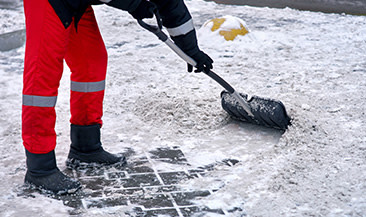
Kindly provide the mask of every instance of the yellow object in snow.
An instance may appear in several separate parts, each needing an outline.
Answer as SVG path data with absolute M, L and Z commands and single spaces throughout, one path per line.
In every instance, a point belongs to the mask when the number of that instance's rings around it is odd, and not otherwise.
M 237 37 L 235 36 L 241 35 L 243 36 L 250 32 L 245 28 L 245 27 L 241 21 L 240 19 L 233 17 L 229 16 L 231 17 L 216 18 L 209 20 L 211 21 L 206 22 L 205 26 L 208 24 L 212 22 L 213 24 L 211 31 L 213 32 L 217 30 L 219 30 L 219 34 L 224 37 L 226 41 L 231 41 L 235 39 Z M 233 19 L 228 22 L 232 23 L 234 19 L 235 21 L 235 25 L 240 24 L 240 26 L 238 29 L 237 27 L 231 28 L 228 27 L 224 28 L 222 26 L 226 21 L 227 23 L 227 18 Z

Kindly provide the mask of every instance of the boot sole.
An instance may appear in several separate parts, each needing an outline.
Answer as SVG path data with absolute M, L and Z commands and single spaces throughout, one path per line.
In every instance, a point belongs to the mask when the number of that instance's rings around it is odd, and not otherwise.
M 56 192 L 51 191 L 46 189 L 41 186 L 36 186 L 35 184 L 25 181 L 24 186 L 24 187 L 28 189 L 35 190 L 39 191 L 41 194 L 48 195 L 62 195 L 73 194 L 77 192 L 78 190 L 82 188 L 82 186 L 81 185 L 75 188 L 64 190 L 63 190 Z
M 80 161 L 81 160 L 73 159 L 67 159 L 66 162 L 66 167 L 71 170 L 74 169 L 80 169 L 95 168 L 99 168 L 109 166 L 123 166 L 127 165 L 127 162 L 125 157 L 124 156 L 121 160 L 115 163 L 97 163 L 93 162 L 89 163 Z

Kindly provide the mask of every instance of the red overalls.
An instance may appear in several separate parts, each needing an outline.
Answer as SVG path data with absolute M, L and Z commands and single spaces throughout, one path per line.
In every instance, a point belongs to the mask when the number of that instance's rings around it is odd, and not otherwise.
M 78 125 L 85 125 L 102 124 L 102 111 L 107 63 L 107 52 L 94 15 L 93 9 L 89 6 L 78 24 L 77 32 L 73 24 L 66 29 L 47 0 L 24 0 L 24 4 L 26 23 L 26 46 L 24 68 L 22 119 L 22 135 L 24 147 L 31 153 L 44 154 L 54 150 L 56 143 L 55 123 L 56 119 L 55 107 L 57 99 L 59 83 L 62 75 L 64 58 L 71 71 L 71 97 L 70 101 L 71 111 L 71 124 Z

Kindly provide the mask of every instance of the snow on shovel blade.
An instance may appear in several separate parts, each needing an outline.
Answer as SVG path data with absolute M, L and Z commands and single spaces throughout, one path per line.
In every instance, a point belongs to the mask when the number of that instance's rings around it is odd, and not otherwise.
M 221 94 L 221 101 L 223 109 L 229 113 L 229 115 L 235 119 L 242 121 L 256 124 L 264 126 L 269 127 L 285 130 L 290 124 L 290 118 L 287 114 L 286 110 L 282 102 L 275 100 L 262 98 L 254 96 L 249 100 L 247 99 L 247 95 L 240 93 L 243 98 L 248 104 L 254 116 L 254 117 L 248 115 L 247 113 L 237 101 L 229 92 L 223 91 Z

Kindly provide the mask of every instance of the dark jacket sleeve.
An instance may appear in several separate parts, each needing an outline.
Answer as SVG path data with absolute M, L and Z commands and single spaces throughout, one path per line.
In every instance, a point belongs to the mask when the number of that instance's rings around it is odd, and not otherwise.
M 105 3 L 110 6 L 123 10 L 128 11 L 134 11 L 137 7 L 140 4 L 141 0 L 98 0 L 101 2 Z M 94 1 L 96 0 L 92 0 Z
M 153 2 L 157 5 L 158 9 L 163 21 L 163 25 L 168 28 L 174 28 L 181 25 L 185 23 L 191 19 L 191 16 L 186 6 L 183 1 L 184 0 L 150 0 Z
M 65 28 L 68 28 L 72 22 L 72 19 L 75 18 L 75 25 L 76 27 L 78 22 L 81 18 L 88 6 L 93 5 L 105 3 L 110 6 L 118 8 L 124 10 L 128 11 L 132 11 L 136 9 L 139 4 L 140 4 L 141 0 L 48 0 L 63 24 Z
M 167 29 L 172 39 L 177 46 L 181 48 L 184 52 L 190 56 L 196 54 L 199 50 L 197 42 L 196 32 L 193 23 L 192 18 L 183 0 L 150 0 L 157 5 L 160 14 L 162 18 L 163 24 Z

